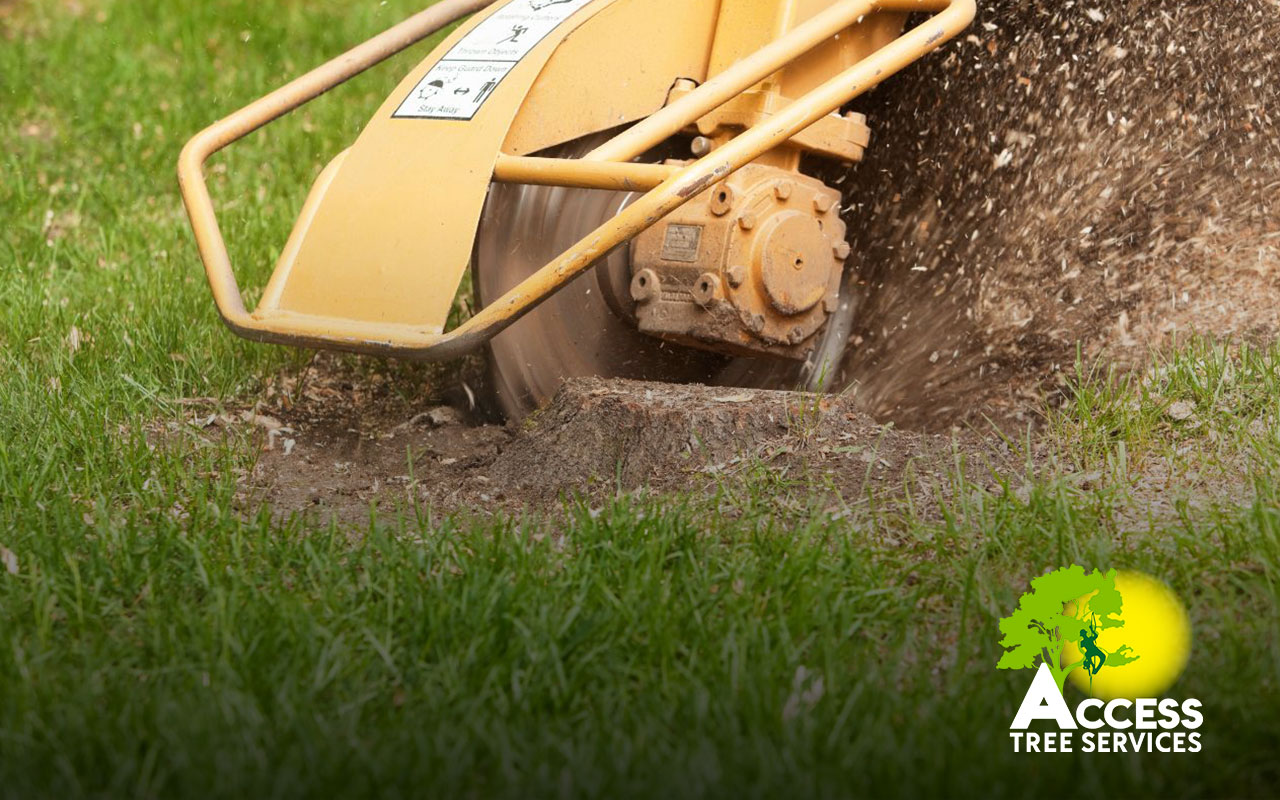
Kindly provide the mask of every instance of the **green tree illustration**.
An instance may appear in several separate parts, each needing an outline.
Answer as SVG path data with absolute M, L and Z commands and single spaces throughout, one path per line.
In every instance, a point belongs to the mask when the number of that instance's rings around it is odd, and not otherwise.
M 1077 668 L 1086 667 L 1092 677 L 1102 666 L 1101 661 L 1082 659 L 1066 666 L 1061 663 L 1063 650 L 1067 642 L 1080 642 L 1082 636 L 1090 637 L 1090 646 L 1101 631 L 1125 625 L 1121 616 L 1123 600 L 1115 585 L 1116 571 L 1086 573 L 1081 566 L 1071 566 L 1048 573 L 1031 580 L 1031 591 L 1023 595 L 1016 611 L 1000 621 L 999 627 L 1003 637 L 1000 643 L 1006 649 L 997 666 L 1001 669 L 1035 669 L 1037 657 L 1048 666 L 1060 691 L 1064 690 L 1066 677 Z M 1115 667 L 1134 661 L 1138 657 L 1127 645 L 1105 656 L 1105 666 Z M 1076 600 L 1088 598 L 1077 606 Z

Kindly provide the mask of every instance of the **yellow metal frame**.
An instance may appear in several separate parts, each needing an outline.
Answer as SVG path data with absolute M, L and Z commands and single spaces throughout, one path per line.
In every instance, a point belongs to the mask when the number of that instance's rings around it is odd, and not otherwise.
M 613 218 L 454 330 L 436 334 L 409 326 L 313 318 L 281 311 L 260 319 L 245 309 L 203 174 L 203 166 L 213 154 L 457 20 L 493 4 L 494 0 L 444 0 L 209 127 L 191 140 L 180 155 L 179 172 L 181 190 L 219 312 L 229 327 L 242 336 L 262 341 L 386 354 L 422 360 L 447 360 L 473 351 L 601 259 L 712 185 L 785 142 L 962 32 L 976 16 L 976 0 L 836 0 L 829 8 L 706 81 L 702 86 L 639 122 L 578 161 L 500 155 L 493 172 L 494 181 L 646 192 Z M 629 162 L 873 12 L 933 12 L 928 20 L 693 163 L 679 167 Z

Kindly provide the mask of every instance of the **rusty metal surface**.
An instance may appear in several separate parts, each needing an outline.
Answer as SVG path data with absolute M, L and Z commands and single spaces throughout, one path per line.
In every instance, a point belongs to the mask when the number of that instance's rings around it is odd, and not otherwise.
M 687 344 L 747 355 L 806 360 L 816 345 L 815 336 L 837 304 L 843 266 L 849 252 L 839 206 L 840 194 L 815 179 L 776 167 L 751 164 L 709 189 L 637 237 L 632 246 L 632 298 L 637 301 L 637 319 L 641 331 Z

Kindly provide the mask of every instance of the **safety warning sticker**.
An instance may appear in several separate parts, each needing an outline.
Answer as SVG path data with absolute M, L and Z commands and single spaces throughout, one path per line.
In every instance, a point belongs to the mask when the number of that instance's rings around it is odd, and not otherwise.
M 543 39 L 570 16 L 593 0 L 512 0 L 508 4 L 483 21 L 454 46 L 421 80 L 393 114 L 395 118 L 471 120 L 510 71 Z

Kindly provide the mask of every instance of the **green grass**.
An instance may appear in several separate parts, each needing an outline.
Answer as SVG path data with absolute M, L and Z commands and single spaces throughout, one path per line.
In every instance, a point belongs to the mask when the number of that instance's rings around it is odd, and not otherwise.
M 415 2 L 84 2 L 79 17 L 50 0 L 20 5 L 0 36 L 0 537 L 15 569 L 0 568 L 0 797 L 589 796 L 1122 796 L 1275 796 L 1280 735 L 1280 488 L 1280 350 L 1194 342 L 1139 378 L 1084 367 L 1065 407 L 1052 414 L 1028 474 L 953 474 L 954 499 L 939 509 L 890 498 L 841 510 L 815 507 L 806 486 L 761 473 L 712 497 L 621 499 L 603 508 L 569 507 L 564 515 L 468 519 L 411 508 L 354 532 L 229 510 L 251 453 L 237 443 L 150 442 L 148 425 L 182 418 L 181 398 L 252 399 L 269 377 L 305 356 L 236 340 L 217 323 L 176 193 L 173 169 L 183 139 L 212 119 L 411 12 Z M 1198 756 L 1035 757 L 1011 755 L 1006 729 L 1030 675 L 998 672 L 997 620 L 1011 610 L 1032 575 L 1071 562 L 1142 569 L 1169 581 L 1191 611 L 1197 648 L 1173 694 L 1205 701 L 1205 752 Z M 210 173 L 245 285 L 260 286 L 314 172 L 346 143 L 416 55 L 408 54 L 234 149 Z

